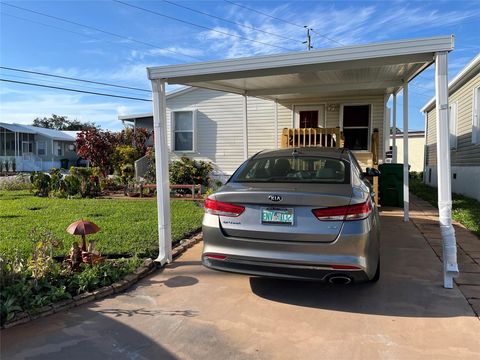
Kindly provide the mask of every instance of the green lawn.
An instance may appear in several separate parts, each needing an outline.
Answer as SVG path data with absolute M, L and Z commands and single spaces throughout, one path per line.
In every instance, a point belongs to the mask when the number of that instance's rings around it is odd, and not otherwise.
M 453 219 L 461 223 L 480 238 L 480 201 L 457 194 L 453 194 L 452 213 Z M 421 198 L 427 201 L 435 207 L 438 207 L 437 200 L 438 202 L 437 189 L 424 184 L 421 180 L 415 179 L 410 179 L 410 191 Z
M 34 226 L 46 227 L 64 242 L 65 250 L 57 252 L 57 256 L 67 253 L 74 239 L 80 242 L 80 238 L 68 234 L 65 230 L 70 223 L 80 219 L 92 221 L 101 227 L 101 231 L 94 235 L 89 235 L 86 239 L 97 240 L 97 249 L 103 254 L 133 254 L 153 256 L 158 254 L 158 241 L 156 199 L 71 199 L 41 198 L 33 196 L 27 191 L 0 191 L 0 254 L 10 252 L 15 249 L 19 250 L 23 256 L 30 254 L 32 246 L 28 236 Z M 172 237 L 174 242 L 180 240 L 184 236 L 200 227 L 203 214 L 203 209 L 193 202 L 175 200 L 171 202 L 172 224 Z

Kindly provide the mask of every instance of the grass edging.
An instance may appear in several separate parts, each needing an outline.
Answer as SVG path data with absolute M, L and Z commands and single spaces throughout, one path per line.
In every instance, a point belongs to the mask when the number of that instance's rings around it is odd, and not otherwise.
M 144 260 L 142 265 L 136 269 L 133 273 L 128 274 L 122 279 L 112 284 L 97 289 L 91 292 L 85 292 L 75 296 L 71 299 L 62 300 L 50 305 L 46 305 L 38 309 L 34 312 L 28 312 L 24 311 L 16 313 L 14 318 L 10 321 L 4 324 L 1 328 L 6 329 L 35 320 L 39 318 L 44 317 L 76 307 L 92 301 L 101 299 L 114 294 L 122 293 L 143 278 L 161 268 L 153 259 L 149 258 Z M 202 240 L 203 236 L 201 232 L 197 231 L 197 233 L 186 239 L 180 240 L 179 244 L 172 249 L 172 259 L 175 259 L 188 249 Z

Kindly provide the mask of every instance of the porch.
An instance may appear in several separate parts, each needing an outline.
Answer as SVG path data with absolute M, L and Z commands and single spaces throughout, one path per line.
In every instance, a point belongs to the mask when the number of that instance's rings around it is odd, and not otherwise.
M 67 159 L 70 161 L 76 160 L 77 156 L 74 150 L 74 138 L 58 130 L 39 128 L 33 126 L 17 124 L 0 123 L 0 161 L 2 164 L 2 170 L 8 172 L 18 172 L 49 171 L 52 167 L 61 168 L 61 159 Z
M 408 130 L 408 83 L 431 64 L 436 64 L 437 120 L 439 153 L 443 153 L 442 149 L 449 149 L 448 129 L 447 64 L 448 52 L 453 50 L 453 36 L 440 37 L 336 48 L 299 53 L 284 54 L 192 64 L 185 64 L 148 68 L 149 77 L 152 82 L 154 106 L 154 132 L 163 135 L 155 137 L 157 179 L 164 179 L 157 184 L 159 227 L 159 242 L 160 254 L 158 260 L 162 265 L 171 261 L 168 191 L 168 159 L 165 84 L 180 84 L 243 95 L 243 156 L 246 160 L 249 155 L 249 98 L 253 97 L 271 100 L 274 107 L 275 143 L 278 144 L 279 107 L 294 104 L 305 106 L 319 103 L 320 99 L 325 100 L 324 109 L 331 109 L 337 123 L 331 127 L 327 111 L 323 122 L 326 128 L 339 126 L 345 137 L 345 147 L 355 150 L 373 165 L 384 161 L 390 125 L 390 119 L 386 105 L 389 98 L 393 95 L 393 127 L 396 127 L 396 97 L 399 92 L 403 92 L 403 128 Z M 448 155 L 438 159 L 440 176 L 439 189 L 440 227 L 442 231 L 444 256 L 444 286 L 451 289 L 454 277 L 458 275 L 454 231 L 451 222 L 450 159 Z M 370 105 L 368 113 L 371 120 L 373 108 L 381 111 L 378 126 L 371 121 L 365 124 L 363 120 L 350 122 L 355 116 L 346 116 L 346 106 L 357 107 Z M 409 221 L 408 132 L 404 131 L 403 163 L 404 177 L 404 221 Z M 295 111 L 296 105 L 291 105 L 293 141 L 297 141 L 296 129 L 301 127 L 301 113 Z M 364 98 L 380 99 L 381 106 L 372 107 Z M 378 146 L 372 146 L 372 139 L 376 132 L 378 137 Z M 306 135 L 300 135 L 297 140 L 305 142 Z M 329 103 L 328 99 L 344 99 Z

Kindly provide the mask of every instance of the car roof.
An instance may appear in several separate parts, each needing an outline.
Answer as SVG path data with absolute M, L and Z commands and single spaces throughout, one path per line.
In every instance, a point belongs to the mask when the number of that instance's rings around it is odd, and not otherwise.
M 348 149 L 344 148 L 318 147 L 297 147 L 293 148 L 289 148 L 274 150 L 264 150 L 258 153 L 251 158 L 254 159 L 260 158 L 279 157 L 290 157 L 295 152 L 297 156 L 323 156 L 338 159 L 349 161 L 349 155 L 350 151 Z

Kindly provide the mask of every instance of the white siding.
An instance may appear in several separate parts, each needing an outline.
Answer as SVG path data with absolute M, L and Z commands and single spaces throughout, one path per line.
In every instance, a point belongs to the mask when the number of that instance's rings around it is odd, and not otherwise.
M 243 161 L 243 136 L 242 132 L 243 110 L 243 96 L 204 89 L 197 89 L 167 100 L 167 119 L 168 143 L 171 150 L 171 111 L 186 110 L 197 110 L 197 127 L 196 134 L 197 145 L 195 153 L 185 153 L 190 157 L 200 160 L 206 160 L 215 163 L 218 171 L 229 174 L 233 172 Z M 274 101 L 248 97 L 248 155 L 251 156 L 262 150 L 275 148 L 275 121 Z M 292 105 L 322 104 L 371 104 L 371 130 L 378 128 L 380 135 L 380 144 L 383 134 L 383 94 L 374 96 L 354 97 L 332 97 L 312 98 L 299 100 L 283 101 L 278 103 L 278 146 L 280 146 L 282 129 L 292 127 Z M 338 127 L 340 115 L 339 111 L 327 112 L 327 127 Z M 182 153 L 171 153 L 171 159 L 178 158 Z
M 476 74 L 473 78 L 468 81 L 454 93 L 449 96 L 449 104 L 456 103 L 457 110 L 457 147 L 451 151 L 451 160 L 452 166 L 480 166 L 480 144 L 472 144 L 472 122 L 473 100 L 473 92 L 476 87 L 480 86 L 480 75 Z M 436 109 L 434 106 L 427 114 L 427 134 L 426 138 L 427 150 L 426 165 L 436 165 L 437 161 L 436 156 Z

